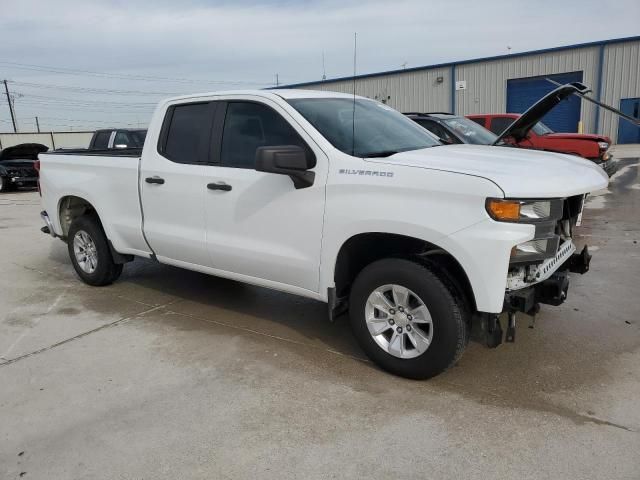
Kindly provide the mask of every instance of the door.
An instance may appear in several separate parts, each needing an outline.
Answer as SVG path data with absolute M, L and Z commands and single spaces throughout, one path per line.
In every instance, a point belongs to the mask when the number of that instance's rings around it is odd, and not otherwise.
M 581 82 L 583 76 L 582 71 L 516 79 L 507 80 L 507 113 L 523 113 L 542 97 L 558 87 L 548 81 L 547 78 L 561 84 L 573 82 Z M 560 103 L 540 120 L 555 132 L 577 132 L 580 115 L 581 99 L 572 94 L 568 99 Z
M 148 243 L 159 260 L 168 263 L 182 262 L 205 266 L 210 263 L 206 243 L 206 235 L 204 202 L 207 182 L 204 176 L 204 166 L 208 160 L 212 123 L 216 105 L 212 101 L 169 106 L 164 120 L 157 148 L 148 148 L 144 150 L 141 166 L 141 190 L 144 232 Z
M 206 182 L 216 189 L 205 189 L 207 236 L 211 267 L 223 271 L 318 292 L 320 255 L 328 162 L 324 154 L 308 135 L 282 107 L 267 99 L 257 102 L 238 98 L 219 105 L 214 132 L 213 149 L 217 164 L 205 167 Z M 289 176 L 254 171 L 255 155 L 258 146 L 298 145 L 315 156 L 316 160 L 314 185 L 297 190 Z
M 620 116 L 619 120 L 618 133 L 618 138 L 617 143 L 621 144 L 640 143 L 640 126 L 634 124 Z M 627 99 L 621 99 L 620 104 L 620 110 L 624 113 L 637 119 L 640 119 L 640 98 L 631 98 Z

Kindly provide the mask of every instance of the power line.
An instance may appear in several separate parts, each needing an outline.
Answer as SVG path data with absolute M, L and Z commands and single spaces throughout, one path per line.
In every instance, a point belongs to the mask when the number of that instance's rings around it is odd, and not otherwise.
M 99 94 L 137 95 L 147 95 L 158 96 L 162 95 L 169 96 L 174 96 L 182 94 L 178 92 L 154 92 L 138 90 L 105 89 L 90 87 L 69 86 L 48 84 L 7 80 L 9 84 L 25 87 L 31 87 L 41 89 L 51 89 L 76 92 Z
M 0 64 L 11 66 L 15 68 L 28 70 L 62 74 L 88 76 L 129 80 L 146 81 L 161 81 L 178 83 L 197 84 L 236 85 L 271 85 L 273 82 L 255 81 L 225 80 L 202 80 L 156 76 L 128 74 L 123 74 L 76 69 L 60 67 L 56 67 L 5 61 L 0 61 Z
M 66 97 L 60 97 L 47 95 L 29 94 L 28 95 L 29 98 L 41 99 L 55 101 L 82 103 L 99 104 L 122 105 L 136 105 L 153 106 L 157 105 L 157 102 L 119 102 L 99 100 L 74 99 Z

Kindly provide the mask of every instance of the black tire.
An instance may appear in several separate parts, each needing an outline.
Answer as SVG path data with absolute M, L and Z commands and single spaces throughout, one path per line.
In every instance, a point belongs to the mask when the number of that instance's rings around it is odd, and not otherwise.
M 0 176 L 0 193 L 5 193 L 11 191 L 13 186 L 6 177 L 4 177 Z
M 114 263 L 106 236 L 98 218 L 96 215 L 84 215 L 77 218 L 73 221 L 69 230 L 67 240 L 69 256 L 76 272 L 81 279 L 86 283 L 93 286 L 104 286 L 113 283 L 122 273 L 123 265 Z M 97 264 L 94 271 L 88 272 L 81 267 L 74 251 L 74 240 L 79 231 L 87 234 L 94 243 L 97 256 Z
M 377 261 L 364 268 L 357 277 L 352 287 L 349 300 L 350 318 L 351 327 L 361 347 L 370 359 L 382 368 L 394 374 L 411 379 L 427 379 L 442 373 L 457 362 L 460 358 L 468 341 L 467 320 L 468 311 L 461 296 L 457 295 L 447 281 L 442 279 L 427 265 L 406 259 L 390 258 Z M 385 351 L 374 339 L 367 326 L 365 315 L 366 304 L 370 294 L 380 287 L 389 284 L 399 285 L 415 293 L 428 309 L 432 320 L 432 337 L 428 349 L 418 356 L 413 358 L 400 358 Z

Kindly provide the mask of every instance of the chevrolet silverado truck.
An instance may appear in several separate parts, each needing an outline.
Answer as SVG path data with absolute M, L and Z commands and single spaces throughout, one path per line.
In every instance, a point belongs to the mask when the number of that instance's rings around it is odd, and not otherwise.
M 142 151 L 107 155 L 83 150 L 40 154 L 43 231 L 64 240 L 76 274 L 89 285 L 104 286 L 117 280 L 125 263 L 139 257 L 327 302 L 330 320 L 348 311 L 352 330 L 365 353 L 385 370 L 410 378 L 429 378 L 447 369 L 460 358 L 475 322 L 489 346 L 502 342 L 501 312 L 508 312 L 506 340 L 514 340 L 516 312 L 535 313 L 540 303 L 559 305 L 567 296 L 570 272 L 585 273 L 591 260 L 586 247 L 578 254 L 573 232 L 580 224 L 585 195 L 608 186 L 607 177 L 599 167 L 581 158 L 554 153 L 477 145 L 442 145 L 433 135 L 390 107 L 372 100 L 338 93 L 284 90 L 224 92 L 180 97 L 161 102 L 154 113 Z

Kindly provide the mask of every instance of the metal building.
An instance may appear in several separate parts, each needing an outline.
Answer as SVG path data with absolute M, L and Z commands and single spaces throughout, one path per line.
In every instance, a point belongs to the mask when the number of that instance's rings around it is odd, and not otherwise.
M 356 94 L 382 101 L 401 111 L 440 112 L 452 112 L 463 115 L 477 113 L 521 113 L 542 95 L 555 87 L 546 78 L 562 83 L 569 81 L 580 81 L 593 89 L 591 96 L 640 119 L 640 36 L 636 36 L 484 58 L 361 75 L 355 77 Z M 581 127 L 585 133 L 603 133 L 619 143 L 640 143 L 640 128 L 591 103 L 575 98 L 556 108 L 544 120 L 554 131 L 577 132 Z M 299 83 L 280 88 L 304 88 L 352 93 L 354 88 L 354 77 L 344 77 L 316 82 Z

